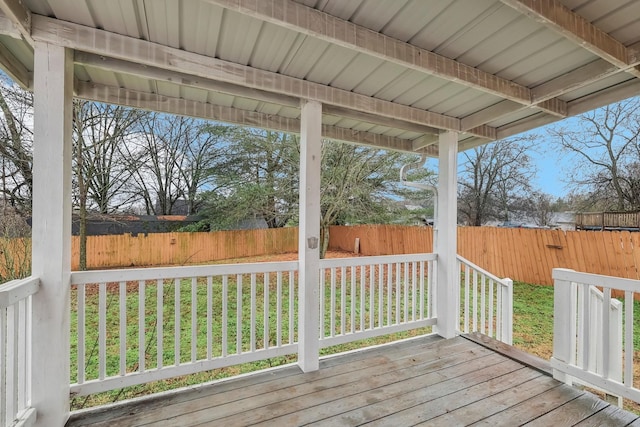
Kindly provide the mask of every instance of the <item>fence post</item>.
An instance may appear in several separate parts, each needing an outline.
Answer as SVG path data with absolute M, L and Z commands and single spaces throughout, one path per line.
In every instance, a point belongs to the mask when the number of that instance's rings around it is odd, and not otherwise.
M 513 280 L 506 277 L 505 281 L 508 286 L 501 286 L 502 300 L 502 305 L 499 309 L 502 310 L 501 340 L 507 344 L 512 345 L 513 329 Z
M 572 297 L 572 289 L 571 282 L 558 277 L 561 272 L 574 270 L 554 268 L 552 271 L 552 276 L 554 280 L 554 324 L 553 347 L 553 358 L 559 361 L 567 364 L 571 364 L 571 354 L 572 350 L 571 345 L 576 339 L 571 337 L 573 331 L 575 331 L 575 318 L 571 315 L 576 312 L 572 305 L 575 301 Z M 566 373 L 554 368 L 553 371 L 554 378 L 563 382 L 569 383 L 570 381 Z

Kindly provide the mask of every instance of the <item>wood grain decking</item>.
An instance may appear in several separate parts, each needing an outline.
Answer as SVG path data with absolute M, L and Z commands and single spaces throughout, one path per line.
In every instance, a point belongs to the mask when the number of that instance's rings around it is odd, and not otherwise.
M 510 347 L 478 336 L 462 337 L 446 340 L 431 336 L 324 359 L 320 371 L 304 374 L 294 365 L 176 392 L 139 399 L 108 407 L 73 414 L 66 426 L 239 426 L 256 425 L 285 427 L 302 425 L 345 426 L 369 425 L 374 426 L 463 426 L 470 425 L 509 426 L 523 425 L 540 426 L 640 426 L 638 416 L 612 406 L 589 393 L 557 382 L 546 373 L 547 364 Z

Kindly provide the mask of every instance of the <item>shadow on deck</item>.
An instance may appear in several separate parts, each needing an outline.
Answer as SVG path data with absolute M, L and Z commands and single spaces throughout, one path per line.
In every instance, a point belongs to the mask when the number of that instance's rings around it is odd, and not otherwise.
M 548 363 L 478 334 L 445 340 L 432 335 L 322 359 L 320 371 L 304 374 L 296 365 L 283 367 L 177 391 L 137 399 L 101 408 L 74 413 L 66 426 L 180 426 L 213 425 L 233 426 L 260 425 L 296 426 L 301 425 L 354 426 L 364 424 L 391 426 L 427 425 L 432 426 L 472 425 L 550 425 L 609 426 L 640 425 L 639 417 L 609 404 L 589 393 L 560 383 L 550 377 Z

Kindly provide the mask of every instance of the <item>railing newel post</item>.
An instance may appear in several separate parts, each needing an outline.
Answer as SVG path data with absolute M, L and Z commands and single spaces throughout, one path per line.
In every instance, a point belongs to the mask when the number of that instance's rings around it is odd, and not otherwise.
M 562 271 L 574 271 L 563 269 L 553 269 L 552 275 L 554 279 L 554 324 L 553 347 L 553 359 L 554 359 L 566 364 L 570 363 L 572 359 L 572 352 L 571 343 L 576 341 L 572 337 L 572 326 L 576 320 L 573 314 L 576 311 L 571 307 L 575 302 L 572 290 L 573 287 L 571 282 L 557 278 L 556 274 Z M 553 371 L 554 378 L 563 382 L 571 381 L 566 373 L 554 368 Z
M 501 318 L 502 322 L 501 327 L 501 340 L 507 344 L 512 346 L 513 338 L 513 280 L 509 278 L 504 278 L 505 286 L 501 286 L 502 300 L 502 304 L 499 309 L 502 311 Z

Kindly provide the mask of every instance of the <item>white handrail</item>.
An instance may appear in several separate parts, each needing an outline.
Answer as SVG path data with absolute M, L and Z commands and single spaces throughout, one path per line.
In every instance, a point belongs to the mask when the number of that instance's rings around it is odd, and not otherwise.
M 71 283 L 76 284 L 83 284 L 103 282 L 108 283 L 113 282 L 147 280 L 153 280 L 161 277 L 165 279 L 176 279 L 196 276 L 200 277 L 230 275 L 241 273 L 241 274 L 262 273 L 298 269 L 298 261 L 287 261 L 285 262 L 275 262 L 232 264 L 224 264 L 193 266 L 128 269 L 98 270 L 92 271 L 77 271 L 71 272 Z
M 33 277 L 29 277 L 24 279 L 18 279 L 10 281 L 0 285 L 0 308 L 6 308 L 34 294 L 38 291 L 40 284 L 40 279 Z

